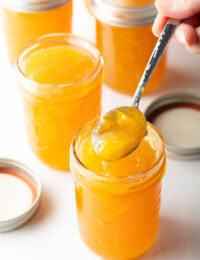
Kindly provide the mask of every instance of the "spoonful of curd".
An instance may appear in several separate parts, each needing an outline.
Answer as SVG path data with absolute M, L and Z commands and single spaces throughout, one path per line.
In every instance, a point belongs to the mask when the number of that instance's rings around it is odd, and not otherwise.
M 109 112 L 100 118 L 99 123 L 93 133 L 92 138 L 94 148 L 97 153 L 105 160 L 110 161 L 117 160 L 127 155 L 133 151 L 133 149 L 137 147 L 140 142 L 146 134 L 146 127 L 147 123 L 145 118 L 143 114 L 137 109 L 139 108 L 132 106 L 134 107 L 120 107 Z
M 147 123 L 145 117 L 142 112 L 138 108 L 140 99 L 147 84 L 150 78 L 161 58 L 167 46 L 167 45 L 180 21 L 173 19 L 169 19 L 161 35 L 158 40 L 148 63 L 137 88 L 135 94 L 133 98 L 133 102 L 132 106 L 128 106 L 120 107 L 110 111 L 101 117 L 97 126 L 93 131 L 92 140 L 93 145 L 96 152 L 98 154 L 106 161 L 112 161 L 120 159 L 126 156 L 135 150 L 138 146 L 147 133 Z

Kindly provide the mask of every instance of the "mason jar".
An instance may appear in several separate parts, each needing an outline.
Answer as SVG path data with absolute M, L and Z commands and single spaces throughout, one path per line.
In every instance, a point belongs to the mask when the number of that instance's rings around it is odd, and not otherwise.
M 112 162 L 108 162 L 101 160 L 97 154 L 94 154 L 92 146 L 92 133 L 97 124 L 97 120 L 93 120 L 84 126 L 75 137 L 72 143 L 70 155 L 70 166 L 75 182 L 76 202 L 80 235 L 87 246 L 95 253 L 104 259 L 123 260 L 134 259 L 145 253 L 152 245 L 157 234 L 159 223 L 159 214 L 161 194 L 161 182 L 166 170 L 166 157 L 164 141 L 155 127 L 148 122 L 147 128 L 148 134 L 134 152 L 125 158 Z
M 25 120 L 28 136 L 32 150 L 38 157 L 42 161 L 50 167 L 61 170 L 69 170 L 69 150 L 72 139 L 77 130 L 85 123 L 99 115 L 101 111 L 101 87 L 103 79 L 103 61 L 99 51 L 87 40 L 68 34 L 51 34 L 37 39 L 26 46 L 19 56 L 16 63 L 16 68 L 17 76 L 23 99 L 24 106 Z
M 53 33 L 71 33 L 72 11 L 72 0 L 9 0 L 1 0 L 2 8 L 1 7 L 2 14 L 2 18 L 9 58 L 12 64 L 14 64 L 18 54 L 27 43 L 43 35 Z
M 103 56 L 105 64 L 105 84 L 112 89 L 127 95 L 133 95 L 153 50 L 156 43 L 157 39 L 152 32 L 152 25 L 157 13 L 155 6 L 152 0 L 124 0 L 110 0 L 106 1 L 102 0 L 90 0 L 90 9 L 96 19 L 96 43 Z M 144 92 L 147 94 L 159 86 L 162 82 L 165 74 L 166 66 L 166 55 L 164 55 L 155 71 Z

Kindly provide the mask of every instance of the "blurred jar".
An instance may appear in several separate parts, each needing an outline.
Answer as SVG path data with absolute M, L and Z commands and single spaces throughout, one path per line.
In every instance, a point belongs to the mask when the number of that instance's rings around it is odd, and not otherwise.
M 119 160 L 108 162 L 103 160 L 96 154 L 92 145 L 92 137 L 93 129 L 97 126 L 97 121 L 93 120 L 87 124 L 79 131 L 74 140 L 71 147 L 70 160 L 70 167 L 75 180 L 76 202 L 80 234 L 83 240 L 90 249 L 104 259 L 121 260 L 135 259 L 145 253 L 152 245 L 157 234 L 159 222 L 159 214 L 161 194 L 161 182 L 166 170 L 166 157 L 164 141 L 155 127 L 148 123 L 147 129 L 148 133 L 136 150 L 128 156 Z
M 133 7 L 146 5 L 151 3 L 155 1 L 152 0 L 108 0 L 109 2 L 114 4 L 116 5 L 127 6 L 131 6 Z M 85 6 L 89 12 L 90 13 L 91 13 L 90 6 L 90 4 L 91 0 L 84 0 L 84 2 Z
M 14 64 L 18 54 L 27 43 L 43 35 L 53 33 L 71 32 L 72 14 L 72 0 L 17 0 L 1 0 L 2 8 L 2 19 L 4 27 L 5 35 L 8 51 L 9 58 L 12 64 Z
M 131 7 L 142 6 L 153 3 L 155 1 L 153 0 L 107 0 L 114 4 L 121 6 L 129 6 Z
M 69 170 L 69 150 L 70 144 L 75 133 L 83 124 L 99 115 L 101 111 L 101 87 L 103 79 L 103 60 L 98 50 L 90 43 L 84 39 L 67 34 L 52 34 L 37 39 L 29 44 L 21 53 L 17 61 L 16 66 L 18 79 L 22 93 L 24 105 L 25 119 L 27 131 L 32 150 L 42 161 L 51 167 L 61 170 Z
M 111 0 L 107 1 L 101 0 L 91 0 L 90 4 L 90 8 L 96 18 L 96 43 L 103 56 L 105 64 L 105 82 L 107 86 L 122 93 L 129 95 L 133 95 L 156 43 L 157 39 L 152 32 L 152 25 L 157 13 L 156 9 L 152 0 L 124 0 Z M 165 75 L 166 65 L 166 56 L 165 54 L 144 91 L 146 94 L 150 92 L 161 84 Z

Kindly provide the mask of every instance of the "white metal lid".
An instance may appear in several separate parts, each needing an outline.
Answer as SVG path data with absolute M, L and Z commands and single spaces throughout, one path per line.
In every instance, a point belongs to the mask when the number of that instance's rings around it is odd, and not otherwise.
M 17 173 L 23 178 L 30 182 L 32 185 L 33 183 L 36 192 L 34 200 L 31 206 L 26 210 L 22 213 L 14 217 L 10 217 L 9 219 L 3 220 L 0 221 L 0 232 L 7 232 L 15 229 L 23 225 L 24 224 L 31 218 L 38 208 L 40 202 L 41 192 L 41 184 L 39 176 L 34 173 L 28 168 L 24 165 L 16 161 L 10 159 L 0 158 L 0 167 L 1 173 L 7 170 L 12 174 L 13 173 Z M 5 173 L 8 174 L 10 173 Z
M 96 18 L 102 22 L 115 26 L 120 27 L 137 27 L 149 25 L 153 23 L 155 18 L 157 14 L 157 10 L 154 4 L 154 3 L 138 7 L 131 7 L 115 5 L 105 0 L 90 0 L 90 7 L 92 12 Z
M 157 99 L 146 109 L 145 114 L 147 120 L 154 124 L 162 134 L 166 145 L 167 152 L 170 157 L 174 159 L 189 160 L 194 160 L 200 158 L 200 136 L 199 132 L 200 118 L 200 97 L 196 96 L 186 93 L 173 93 L 161 97 Z
M 58 8 L 58 7 L 63 5 L 72 0 L 0 0 L 0 3 L 5 7 L 11 10 L 18 12 L 31 13 L 47 11 L 53 9 Z

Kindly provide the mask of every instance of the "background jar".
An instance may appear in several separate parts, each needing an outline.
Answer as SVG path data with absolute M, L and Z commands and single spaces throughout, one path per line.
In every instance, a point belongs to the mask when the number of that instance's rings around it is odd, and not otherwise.
M 21 53 L 16 63 L 16 67 L 19 84 L 22 91 L 24 107 L 26 127 L 31 147 L 34 153 L 45 163 L 51 167 L 61 170 L 69 170 L 69 150 L 72 139 L 77 130 L 85 123 L 100 114 L 101 110 L 101 87 L 103 79 L 103 60 L 98 50 L 89 42 L 81 38 L 67 34 L 52 34 L 37 39 L 29 44 Z M 80 47 L 92 56 L 95 61 L 95 69 L 86 77 L 79 81 L 75 80 L 69 84 L 58 85 L 44 84 L 40 84 L 27 77 L 24 73 L 23 67 L 29 57 L 38 51 L 50 46 L 56 47 L 69 45 L 75 48 Z
M 107 86 L 122 93 L 129 95 L 133 95 L 152 52 L 157 40 L 157 39 L 152 32 L 152 25 L 157 13 L 156 9 L 153 3 L 149 4 L 150 1 L 126 1 L 118 0 L 116 3 L 120 5 L 113 4 L 114 0 L 107 1 L 99 0 L 91 0 L 90 4 L 90 8 L 96 18 L 96 43 L 103 56 L 105 64 L 105 82 Z M 166 56 L 165 54 L 154 73 L 144 92 L 147 94 L 160 85 L 164 78 L 166 66 Z
M 44 0 L 46 1 L 38 0 L 2 0 L 1 2 L 2 6 L 1 10 L 4 29 L 9 58 L 12 64 L 14 63 L 19 53 L 26 44 L 31 41 L 43 35 L 53 33 L 71 33 L 72 13 L 72 0 Z
M 77 135 L 72 143 L 70 157 L 70 167 L 75 180 L 76 200 L 79 228 L 81 236 L 83 240 L 89 248 L 104 259 L 123 260 L 134 259 L 145 253 L 152 245 L 156 237 L 159 223 L 159 216 L 161 189 L 161 181 L 166 169 L 166 157 L 164 141 L 154 126 L 148 124 L 148 138 L 154 148 L 157 152 L 157 157 L 156 162 L 145 171 L 138 174 L 126 177 L 115 177 L 97 174 L 84 166 L 80 161 L 77 155 L 76 148 L 76 143 L 80 141 L 81 136 L 86 137 L 88 129 L 94 129 L 98 121 L 94 120 L 82 128 Z M 120 171 L 120 166 L 117 170 Z
M 152 4 L 151 3 L 155 1 L 153 0 L 108 0 L 112 3 L 117 5 L 126 6 L 134 7 L 139 6 L 143 6 L 148 4 Z

